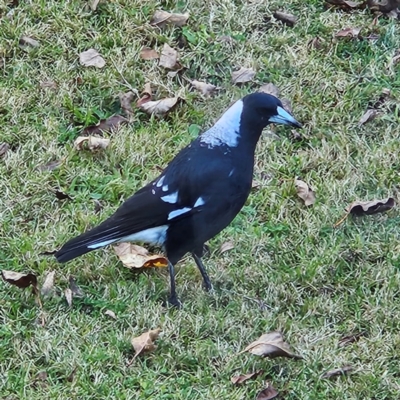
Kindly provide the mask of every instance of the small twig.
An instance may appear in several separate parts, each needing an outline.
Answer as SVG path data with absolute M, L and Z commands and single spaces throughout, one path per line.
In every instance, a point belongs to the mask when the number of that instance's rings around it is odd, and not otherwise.
M 336 228 L 342 224 L 348 217 L 349 213 L 345 213 L 347 214 L 332 226 L 335 228 Z

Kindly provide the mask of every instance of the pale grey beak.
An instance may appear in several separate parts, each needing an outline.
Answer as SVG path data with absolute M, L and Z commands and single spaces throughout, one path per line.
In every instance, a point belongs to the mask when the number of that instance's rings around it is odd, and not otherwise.
M 277 110 L 277 114 L 269 118 L 269 122 L 274 123 L 288 125 L 299 128 L 303 127 L 302 126 L 295 118 L 284 109 L 278 105 Z

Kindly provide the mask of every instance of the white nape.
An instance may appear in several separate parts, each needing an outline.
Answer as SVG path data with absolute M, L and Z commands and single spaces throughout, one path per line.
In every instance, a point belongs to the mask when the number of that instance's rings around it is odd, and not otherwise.
M 166 176 L 161 176 L 158 180 L 156 184 L 156 187 L 161 187 L 163 184 L 165 177 Z
M 238 100 L 225 112 L 215 124 L 215 125 L 205 132 L 200 137 L 200 142 L 208 144 L 209 148 L 222 145 L 226 145 L 230 147 L 235 147 L 238 145 L 238 141 L 240 134 L 240 122 L 243 109 L 243 100 Z
M 194 205 L 194 207 L 198 207 L 204 205 L 205 203 L 204 199 L 200 197 L 196 200 L 196 201 Z
M 168 225 L 164 225 L 155 227 L 144 230 L 131 235 L 120 238 L 117 242 L 126 242 L 130 241 L 135 242 L 133 241 L 148 243 L 156 245 L 160 245 L 164 244 L 166 237 L 166 232 L 168 228 Z
M 166 196 L 161 197 L 161 200 L 168 203 L 175 204 L 177 202 L 178 198 L 178 192 L 174 192 L 174 193 L 166 195 Z
M 185 207 L 184 208 L 176 210 L 173 211 L 169 213 L 168 218 L 168 220 L 170 220 L 178 216 L 188 212 L 192 209 L 191 208 Z

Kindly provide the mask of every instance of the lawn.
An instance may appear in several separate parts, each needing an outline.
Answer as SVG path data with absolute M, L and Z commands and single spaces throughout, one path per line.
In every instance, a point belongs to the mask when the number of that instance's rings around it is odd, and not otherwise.
M 213 1 L 102 0 L 94 12 L 85 1 L 7 1 L 0 4 L 0 141 L 10 147 L 0 159 L 0 269 L 36 273 L 40 285 L 49 271 L 55 271 L 56 295 L 42 299 L 42 312 L 30 289 L 21 290 L 0 280 L 0 399 L 27 399 L 253 399 L 269 382 L 280 394 L 280 399 L 399 399 L 400 395 L 399 209 L 365 217 L 350 217 L 335 229 L 334 224 L 343 217 L 345 207 L 353 201 L 392 198 L 400 202 L 399 66 L 392 60 L 400 46 L 399 22 L 383 17 L 376 20 L 369 10 L 327 10 L 321 1 Z M 45 253 L 59 248 L 65 241 L 107 218 L 127 196 L 158 175 L 175 154 L 215 120 L 233 101 L 271 81 L 292 104 L 294 116 L 305 125 L 299 135 L 284 127 L 271 127 L 261 139 L 257 150 L 254 179 L 258 183 L 240 214 L 229 227 L 209 243 L 210 253 L 203 259 L 216 290 L 204 293 L 200 274 L 191 258 L 184 258 L 177 267 L 177 290 L 184 307 L 178 310 L 164 305 L 169 283 L 167 269 L 157 268 L 135 273 L 124 267 L 111 247 L 91 253 L 62 266 Z M 178 96 L 182 99 L 162 120 L 135 108 L 129 123 L 103 136 L 111 140 L 108 149 L 96 152 L 75 150 L 74 141 L 84 128 L 120 112 L 119 94 L 134 91 L 134 106 L 146 82 L 150 82 L 156 99 Z M 279 330 L 301 359 L 264 358 L 240 351 L 263 333 Z M 139 53 L 144 46 L 160 51 L 165 43 L 178 50 L 184 70 L 171 78 L 156 60 L 142 60 Z M 133 358 L 132 338 L 157 327 L 163 329 L 155 351 Z M 185 26 L 159 28 L 149 24 L 156 10 L 191 14 Z M 298 176 L 311 185 L 317 195 L 315 204 L 307 208 L 297 196 L 293 181 Z M 79 63 L 79 53 L 94 47 L 106 61 L 104 68 L 86 67 Z M 388 88 L 391 94 L 382 101 L 378 117 L 362 126 L 357 123 L 368 108 L 374 106 Z M 231 82 L 231 73 L 243 66 L 257 71 L 252 81 L 238 85 Z M 191 87 L 190 80 L 206 81 L 221 88 L 213 97 L 205 97 Z M 85 295 L 74 299 L 71 308 L 63 297 L 72 275 Z M 271 16 L 278 8 L 299 17 L 295 26 L 286 25 Z M 231 383 L 231 376 L 264 370 L 260 376 L 236 386 Z M 324 372 L 349 365 L 354 369 L 350 373 L 330 379 L 321 378 Z M 343 28 L 361 28 L 360 38 L 334 38 Z M 39 46 L 20 43 L 22 35 L 35 39 Z M 221 254 L 220 246 L 229 240 L 235 247 Z M 63 162 L 53 170 L 43 166 L 58 159 Z M 58 199 L 55 192 L 67 194 L 69 198 Z M 116 320 L 104 313 L 113 310 Z

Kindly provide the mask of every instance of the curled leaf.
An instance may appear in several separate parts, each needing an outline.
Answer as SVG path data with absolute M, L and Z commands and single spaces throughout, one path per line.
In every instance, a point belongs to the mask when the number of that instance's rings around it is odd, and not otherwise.
M 297 21 L 297 17 L 295 15 L 287 13 L 281 11 L 277 11 L 273 13 L 273 16 L 278 20 L 289 26 L 293 26 L 295 25 Z
M 239 83 L 243 83 L 251 81 L 254 77 L 256 73 L 252 68 L 247 68 L 241 67 L 239 70 L 232 72 L 231 76 L 232 78 L 232 83 L 236 84 Z
M 152 100 L 152 92 L 151 85 L 148 81 L 148 83 L 146 83 L 143 91 L 142 91 L 140 99 L 137 101 L 136 106 L 140 108 L 142 105 Z
M 214 94 L 216 90 L 218 90 L 217 86 L 204 82 L 194 80 L 190 82 L 193 87 L 207 97 L 212 95 Z
M 227 241 L 222 244 L 220 248 L 220 252 L 221 254 L 228 251 L 233 249 L 234 247 L 234 243 L 231 241 Z
M 321 378 L 325 379 L 329 379 L 335 377 L 348 374 L 350 372 L 354 370 L 354 367 L 353 367 L 349 365 L 345 365 L 345 366 L 336 369 L 330 370 L 324 373 L 321 377 Z
M 341 30 L 335 34 L 335 37 L 339 37 L 337 38 L 343 37 L 358 38 L 360 34 L 361 30 L 361 28 L 346 28 L 342 30 Z
M 250 352 L 252 354 L 271 358 L 280 357 L 285 357 L 298 359 L 302 359 L 302 357 L 297 355 L 292 352 L 289 345 L 283 339 L 283 335 L 279 332 L 275 331 L 263 335 L 258 339 L 250 344 L 243 350 L 239 354 L 246 352 Z
M 297 179 L 295 179 L 294 183 L 298 197 L 299 197 L 303 200 L 305 205 L 309 206 L 314 204 L 316 199 L 314 191 L 311 189 L 307 183 L 301 180 Z
M 86 127 L 83 131 L 82 133 L 85 135 L 96 135 L 96 134 L 100 135 L 105 132 L 110 132 L 118 128 L 122 125 L 128 123 L 128 119 L 124 117 L 121 115 L 114 115 L 106 119 L 100 120 L 99 124 Z
M 182 14 L 176 13 L 171 13 L 161 10 L 157 10 L 153 16 L 150 22 L 151 25 L 161 27 L 165 26 L 166 24 L 170 24 L 179 27 L 181 27 L 185 25 L 189 17 L 189 13 Z
M 148 352 L 152 351 L 156 349 L 156 344 L 155 346 L 154 342 L 158 337 L 162 329 L 158 328 L 157 329 L 148 331 L 137 337 L 132 338 L 131 343 L 134 349 L 135 353 L 135 354 L 132 361 L 139 355 L 144 352 Z
M 104 314 L 105 315 L 109 316 L 110 317 L 115 320 L 117 319 L 116 315 L 113 311 L 109 310 L 106 310 Z
M 167 98 L 156 101 L 149 101 L 143 104 L 143 102 L 139 107 L 140 109 L 148 114 L 153 114 L 156 116 L 161 117 L 167 114 L 177 103 L 179 99 L 178 97 L 175 97 L 171 98 Z
M 89 50 L 82 52 L 79 56 L 80 64 L 87 67 L 92 66 L 99 68 L 103 68 L 106 64 L 105 61 L 99 53 L 94 49 L 89 49 Z
M 378 111 L 375 109 L 368 109 L 360 119 L 358 123 L 359 126 L 366 124 L 366 123 L 371 121 L 376 118 L 377 114 L 378 116 Z
M 390 197 L 382 200 L 376 200 L 361 202 L 363 201 L 356 201 L 352 203 L 346 208 L 346 212 L 355 215 L 359 216 L 364 215 L 370 215 L 378 213 L 385 212 L 391 209 L 395 206 L 395 200 Z
M 252 373 L 241 375 L 231 377 L 231 382 L 235 385 L 239 385 L 245 382 L 250 379 L 254 378 L 260 375 L 264 372 L 263 370 L 259 370 L 257 371 Z
M 31 273 L 24 274 L 12 271 L 6 270 L 2 270 L 1 272 L 3 280 L 7 282 L 12 285 L 16 286 L 19 288 L 26 288 L 30 286 L 34 288 L 35 292 L 37 292 L 37 276 Z
M 145 47 L 141 50 L 140 55 L 140 57 L 144 60 L 150 60 L 157 59 L 160 57 L 157 51 L 153 49 Z
M 110 143 L 110 140 L 105 138 L 101 138 L 94 136 L 80 136 L 74 141 L 74 145 L 75 149 L 79 150 L 83 150 L 85 145 L 87 145 L 87 147 L 90 151 L 94 151 L 107 148 Z
M 54 281 L 55 271 L 52 271 L 47 274 L 47 275 L 41 289 L 41 295 L 44 296 L 52 296 L 54 293 Z
M 147 249 L 140 246 L 129 243 L 121 243 L 113 247 L 115 251 L 124 266 L 130 269 L 144 268 L 155 267 L 168 267 L 168 260 L 164 256 L 158 255 L 150 255 Z
M 268 386 L 256 395 L 256 400 L 271 400 L 277 397 L 279 394 L 274 387 L 270 384 L 268 384 Z

